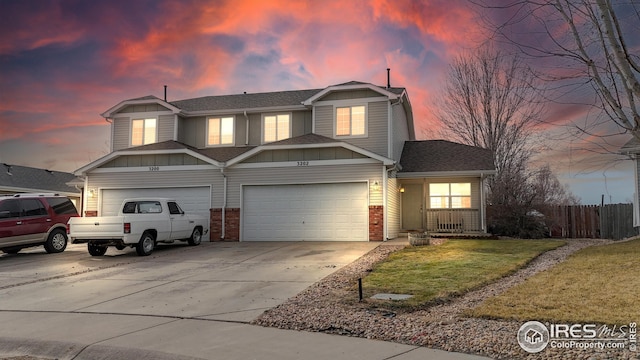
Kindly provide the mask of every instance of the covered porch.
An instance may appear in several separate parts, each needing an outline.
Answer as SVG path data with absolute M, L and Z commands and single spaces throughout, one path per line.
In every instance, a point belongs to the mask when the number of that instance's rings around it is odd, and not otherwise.
M 471 233 L 478 234 L 486 232 L 486 226 L 484 202 L 484 189 L 482 177 L 462 177 L 460 178 L 443 178 L 401 179 L 400 184 L 401 232 L 458 233 L 462 234 Z

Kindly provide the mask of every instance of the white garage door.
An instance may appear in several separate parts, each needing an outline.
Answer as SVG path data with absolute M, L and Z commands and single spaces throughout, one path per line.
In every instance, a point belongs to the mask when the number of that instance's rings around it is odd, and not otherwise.
M 257 186 L 243 186 L 243 228 L 242 239 L 246 241 L 368 241 L 368 192 L 367 183 L 357 183 L 291 185 Z
M 210 218 L 210 197 L 210 187 L 186 187 L 164 188 L 146 188 L 124 189 L 103 189 L 101 193 L 101 216 L 117 215 L 124 199 L 130 198 L 151 197 L 158 197 L 175 199 L 185 212 L 198 214 L 208 219 Z

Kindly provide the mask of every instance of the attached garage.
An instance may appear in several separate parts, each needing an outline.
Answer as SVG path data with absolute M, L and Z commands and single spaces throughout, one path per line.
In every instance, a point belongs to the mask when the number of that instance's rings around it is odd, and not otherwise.
M 100 199 L 102 200 L 100 206 L 101 211 L 99 215 L 106 216 L 117 215 L 123 200 L 129 198 L 152 197 L 158 197 L 175 199 L 185 212 L 200 214 L 209 219 L 211 204 L 211 190 L 209 186 L 202 186 L 200 187 L 178 187 L 156 188 L 136 188 L 114 189 L 102 189 Z
M 279 185 L 260 185 L 242 186 L 242 240 L 247 241 L 368 241 L 368 184 L 364 182 L 346 183 Z

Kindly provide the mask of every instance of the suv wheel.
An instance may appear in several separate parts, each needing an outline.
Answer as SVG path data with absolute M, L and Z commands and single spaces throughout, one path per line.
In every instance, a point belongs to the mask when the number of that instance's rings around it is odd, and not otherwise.
M 87 245 L 89 254 L 93 256 L 103 256 L 106 252 L 108 247 L 104 246 L 94 245 L 95 244 L 88 243 Z
M 44 247 L 47 253 L 59 253 L 64 251 L 67 245 L 67 237 L 66 232 L 60 229 L 56 229 L 51 232 L 48 237 L 44 245 Z
M 193 246 L 198 245 L 201 243 L 202 238 L 202 234 L 200 228 L 195 228 L 191 236 L 188 240 L 188 244 Z
M 144 232 L 140 240 L 137 244 L 136 247 L 136 251 L 139 256 L 147 256 L 151 254 L 155 246 L 155 239 L 152 234 L 148 233 L 150 232 Z

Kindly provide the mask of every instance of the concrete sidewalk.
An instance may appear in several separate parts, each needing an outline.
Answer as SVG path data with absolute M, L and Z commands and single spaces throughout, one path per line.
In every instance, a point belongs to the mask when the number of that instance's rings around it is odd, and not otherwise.
M 240 323 L 171 317 L 120 315 L 87 313 L 27 312 L 1 311 L 0 318 L 0 359 L 15 356 L 28 355 L 49 359 L 71 359 L 80 360 L 113 359 L 162 360 L 204 359 L 369 359 L 427 360 L 431 359 L 460 360 L 485 359 L 480 357 L 388 342 L 325 334 L 267 328 Z M 100 331 L 95 331 L 97 323 Z

